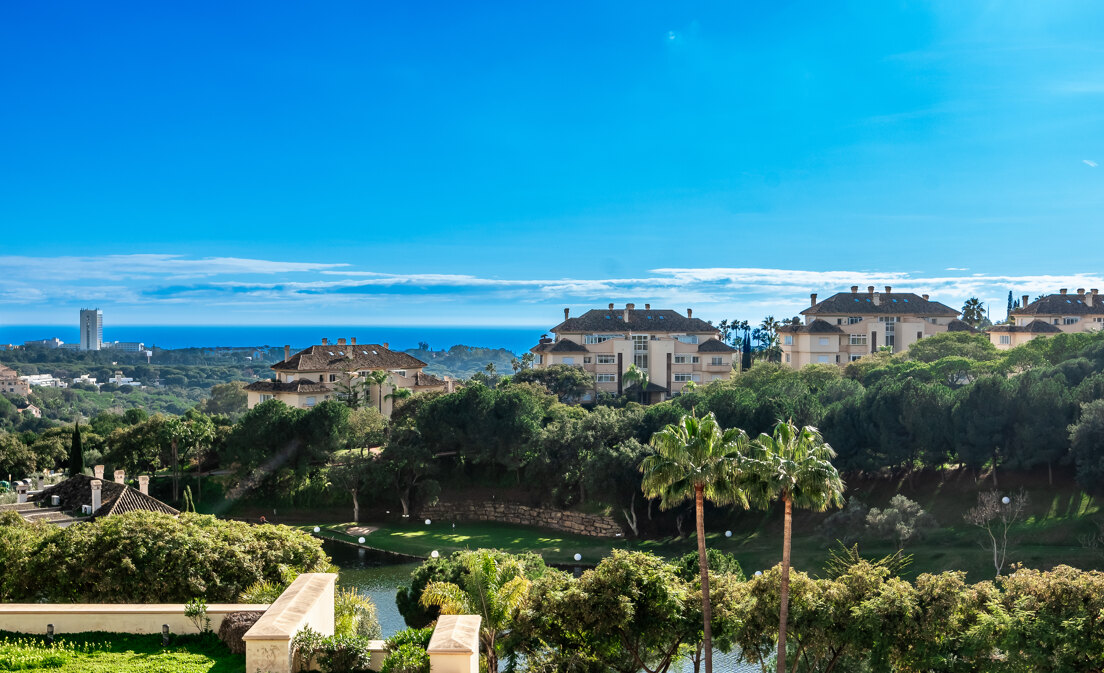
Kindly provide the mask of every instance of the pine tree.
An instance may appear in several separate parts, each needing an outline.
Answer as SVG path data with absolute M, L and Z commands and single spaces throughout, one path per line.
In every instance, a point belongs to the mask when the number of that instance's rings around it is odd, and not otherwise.
M 82 444 L 79 426 L 79 421 L 75 421 L 69 458 L 69 475 L 72 476 L 82 474 L 84 470 L 84 462 L 82 448 Z
M 183 497 L 183 511 L 188 512 L 195 513 L 196 511 L 195 503 L 189 486 L 185 486 Z

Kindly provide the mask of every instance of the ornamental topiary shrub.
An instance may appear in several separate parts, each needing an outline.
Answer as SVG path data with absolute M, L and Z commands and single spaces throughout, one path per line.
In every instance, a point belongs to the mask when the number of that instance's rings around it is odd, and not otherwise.
M 229 649 L 233 654 L 245 654 L 246 646 L 242 637 L 264 613 L 259 611 L 229 612 L 224 618 L 218 633 L 219 638 Z

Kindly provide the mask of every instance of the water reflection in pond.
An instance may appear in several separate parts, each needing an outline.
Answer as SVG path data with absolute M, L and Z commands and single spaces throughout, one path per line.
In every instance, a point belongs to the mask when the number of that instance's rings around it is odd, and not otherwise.
M 397 608 L 395 597 L 397 589 L 408 582 L 412 571 L 420 565 L 419 563 L 393 563 L 393 557 L 383 552 L 377 552 L 330 541 L 323 541 L 323 548 L 341 570 L 338 581 L 339 587 L 352 587 L 370 596 L 377 608 L 384 639 L 407 627 Z M 737 663 L 735 655 L 716 652 L 714 656 L 714 670 L 736 673 L 750 673 L 760 671 L 760 667 Z M 672 668 L 673 673 L 692 671 L 692 666 L 684 662 L 681 667 L 677 665 Z

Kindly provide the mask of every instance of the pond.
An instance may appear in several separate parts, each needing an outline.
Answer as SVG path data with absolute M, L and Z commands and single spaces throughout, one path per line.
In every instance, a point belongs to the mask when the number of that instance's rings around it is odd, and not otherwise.
M 355 588 L 372 599 L 376 605 L 384 639 L 407 627 L 396 606 L 395 597 L 398 588 L 408 582 L 410 574 L 420 564 L 416 563 L 393 563 L 389 554 L 363 549 L 358 549 L 343 543 L 324 541 L 323 548 L 341 570 L 338 582 L 338 586 Z M 757 673 L 761 668 L 736 662 L 736 655 L 716 652 L 714 656 L 714 672 Z M 680 667 L 673 667 L 672 672 L 689 673 L 693 669 L 688 663 Z

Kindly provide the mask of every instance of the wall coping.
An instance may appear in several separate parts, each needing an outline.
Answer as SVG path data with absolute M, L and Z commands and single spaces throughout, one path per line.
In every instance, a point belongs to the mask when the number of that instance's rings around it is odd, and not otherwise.
M 5 603 L 0 605 L 0 615 L 7 614 L 63 614 L 86 615 L 109 614 L 182 614 L 187 606 L 183 604 L 105 604 Z M 267 604 L 208 604 L 207 609 L 208 614 L 219 614 L 246 611 L 266 611 L 271 607 Z
M 453 654 L 460 653 L 464 654 L 477 653 L 479 649 L 479 634 L 482 618 L 478 615 L 441 615 L 438 620 L 427 649 L 427 654 Z
M 244 641 L 257 640 L 278 640 L 287 641 L 298 632 L 319 600 L 328 595 L 332 600 L 337 575 L 329 573 L 307 573 L 298 576 L 243 637 Z

